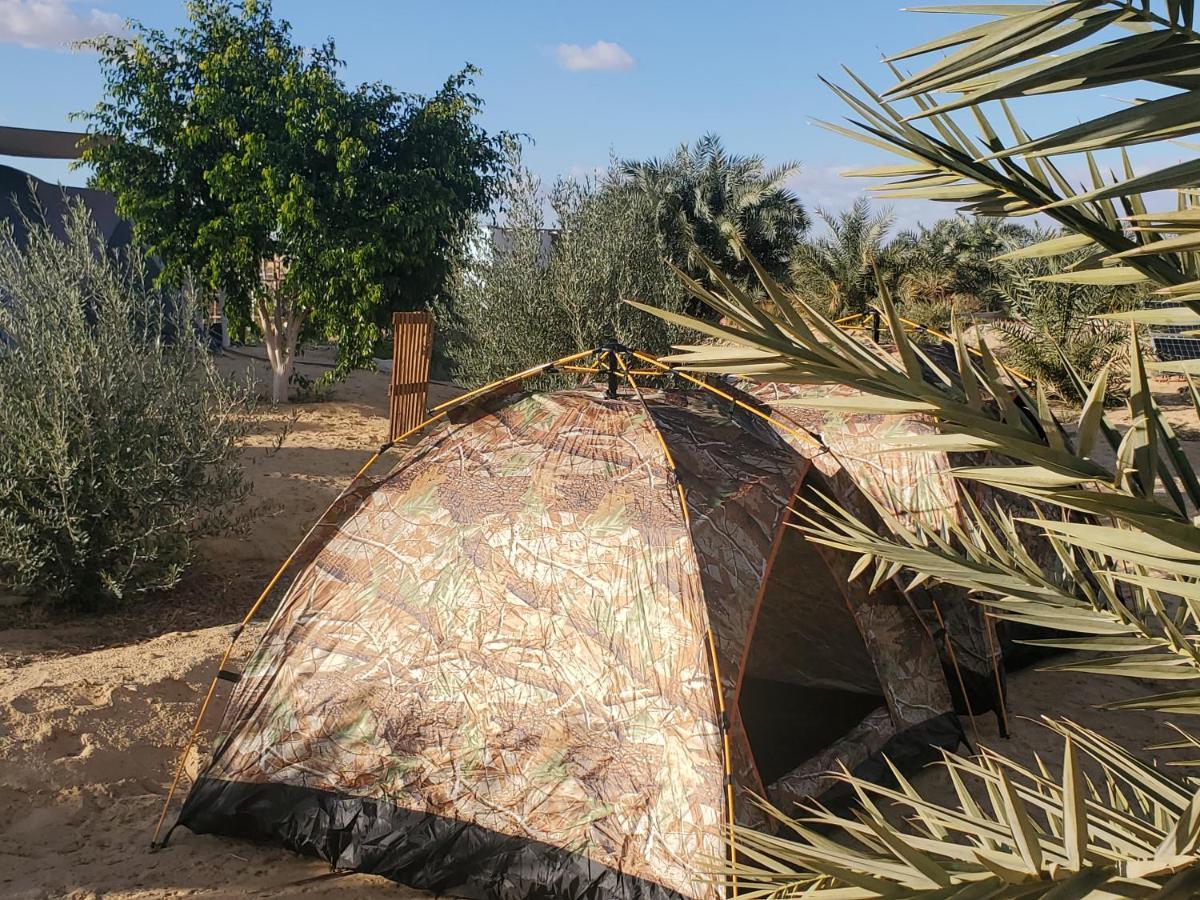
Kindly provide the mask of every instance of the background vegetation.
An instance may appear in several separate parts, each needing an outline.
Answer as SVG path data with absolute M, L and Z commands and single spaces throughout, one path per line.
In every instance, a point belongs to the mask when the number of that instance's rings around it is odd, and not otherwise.
M 725 276 L 752 290 L 758 284 L 745 254 L 753 254 L 761 266 L 777 277 L 784 275 L 803 234 L 810 225 L 809 217 L 787 182 L 801 170 L 798 162 L 789 161 L 769 170 L 762 156 L 729 154 L 719 136 L 709 132 L 692 144 L 682 143 L 671 156 L 646 160 L 623 160 L 610 175 L 610 188 L 621 183 L 649 205 L 661 255 L 699 281 L 706 281 L 711 276 L 701 257 L 716 261 Z
M 994 325 L 1003 338 L 1007 363 L 1038 380 L 1060 397 L 1077 404 L 1084 399 L 1075 388 L 1076 375 L 1090 385 L 1103 369 L 1110 369 L 1107 400 L 1119 398 L 1124 384 L 1129 328 L 1127 324 L 1100 318 L 1109 314 L 1130 311 L 1146 305 L 1147 291 L 1136 286 L 1105 286 L 1039 280 L 1068 272 L 1087 258 L 1090 252 L 1085 249 L 1058 257 L 1016 259 L 1003 263 L 1004 275 L 995 285 L 1009 316 Z
M 294 43 L 288 22 L 275 18 L 269 0 L 250 0 L 239 6 L 224 0 L 196 0 L 187 5 L 189 23 L 172 35 L 134 23 L 130 34 L 95 39 L 105 83 L 105 98 L 85 116 L 92 136 L 84 160 L 95 168 L 94 185 L 116 194 L 119 212 L 133 220 L 138 236 L 165 262 L 167 281 L 178 286 L 189 276 L 222 295 L 236 330 L 250 321 L 260 330 L 274 372 L 272 399 L 285 402 L 297 344 L 304 335 L 319 334 L 338 343 L 338 373 L 372 364 L 372 345 L 390 310 L 424 308 L 441 293 L 463 235 L 476 215 L 488 209 L 503 180 L 505 135 L 490 136 L 476 123 L 481 101 L 469 91 L 473 68 L 456 73 L 431 97 L 402 94 L 381 83 L 348 87 L 339 77 L 340 62 L 331 41 L 310 49 Z M 278 278 L 263 279 L 262 264 L 279 260 Z
M 643 197 L 620 188 L 615 171 L 589 181 L 559 180 L 544 194 L 540 182 L 518 164 L 505 196 L 506 225 L 499 240 L 485 230 L 457 272 L 445 302 L 435 307 L 443 353 L 448 357 L 454 376 L 466 385 L 477 385 L 615 338 L 629 346 L 664 353 L 687 332 L 674 326 L 642 316 L 621 302 L 628 297 L 643 297 L 662 308 L 682 310 L 686 293 L 660 255 L 653 210 Z M 548 230 L 544 209 L 548 205 L 558 227 Z

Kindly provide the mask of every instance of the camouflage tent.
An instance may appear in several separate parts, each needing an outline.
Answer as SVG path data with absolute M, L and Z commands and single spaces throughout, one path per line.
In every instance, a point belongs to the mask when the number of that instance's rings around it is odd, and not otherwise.
M 610 398 L 597 390 L 489 395 L 433 427 L 384 478 L 363 477 L 323 525 L 319 548 L 288 591 L 233 688 L 212 759 L 191 790 L 178 821 L 189 829 L 276 841 L 331 863 L 454 896 L 521 898 L 713 898 L 722 891 L 703 872 L 727 851 L 722 834 L 729 822 L 761 823 L 752 793 L 786 804 L 827 787 L 823 774 L 836 759 L 855 769 L 875 765 L 882 750 L 899 763 L 916 763 L 962 738 L 932 640 L 907 601 L 891 584 L 870 595 L 845 581 L 852 560 L 819 550 L 785 523 L 795 494 L 828 488 L 821 473 L 762 420 L 704 391 L 649 391 Z

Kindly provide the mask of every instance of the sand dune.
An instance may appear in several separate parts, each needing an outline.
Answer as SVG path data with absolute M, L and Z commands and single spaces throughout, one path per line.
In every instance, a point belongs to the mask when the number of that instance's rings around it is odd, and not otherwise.
M 234 623 L 270 572 L 385 435 L 386 377 L 360 372 L 339 388 L 333 401 L 270 412 L 245 451 L 257 517 L 246 534 L 210 542 L 192 576 L 170 597 L 103 620 L 35 620 L 0 631 L 0 806 L 8 813 L 0 819 L 0 896 L 16 898 L 318 897 L 340 893 L 356 897 L 424 896 L 377 878 L 331 875 L 326 865 L 279 849 L 177 831 L 169 848 L 151 854 L 148 844 L 177 755 Z M 1095 712 L 1094 705 L 1147 690 L 1133 681 L 1027 671 L 1010 679 L 1013 716 L 1070 715 L 1135 748 L 1169 737 L 1151 714 Z M 1012 741 L 990 741 L 1002 751 L 1028 757 L 1035 751 L 1055 757 L 1058 745 L 1045 730 L 1023 719 L 1014 719 Z M 187 769 L 195 773 L 213 725 L 212 715 Z M 942 791 L 936 773 L 925 773 L 917 783 L 932 791 Z M 249 649 L 258 631 L 253 626 L 238 646 Z M 984 740 L 995 734 L 993 722 L 980 720 Z M 249 365 L 243 358 L 222 361 L 232 370 Z M 278 435 L 290 421 L 290 433 L 277 449 Z

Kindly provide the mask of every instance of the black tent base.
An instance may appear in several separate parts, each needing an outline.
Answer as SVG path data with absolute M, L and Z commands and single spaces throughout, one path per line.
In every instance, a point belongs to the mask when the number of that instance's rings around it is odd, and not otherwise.
M 598 863 L 584 855 L 544 843 L 506 835 L 473 824 L 392 805 L 384 801 L 283 784 L 238 782 L 203 776 L 191 790 L 177 823 L 198 834 L 217 834 L 282 845 L 297 852 L 325 860 L 334 868 L 378 875 L 421 890 L 474 900 L 684 900 L 682 895 L 654 882 L 634 877 Z M 965 739 L 956 716 L 947 712 L 892 737 L 880 752 L 855 767 L 853 774 L 882 784 L 893 780 L 882 757 L 886 755 L 900 770 L 911 771 L 939 756 L 941 748 L 952 749 Z M 820 801 L 835 810 L 851 805 L 853 791 L 840 783 L 821 795 Z
M 191 791 L 177 823 L 196 833 L 211 833 L 273 843 L 325 860 L 336 868 L 383 876 L 399 883 L 440 894 L 474 900 L 682 900 L 681 895 L 658 884 L 625 874 L 563 848 L 502 834 L 461 821 L 395 806 L 387 802 L 283 784 L 257 784 L 202 777 Z

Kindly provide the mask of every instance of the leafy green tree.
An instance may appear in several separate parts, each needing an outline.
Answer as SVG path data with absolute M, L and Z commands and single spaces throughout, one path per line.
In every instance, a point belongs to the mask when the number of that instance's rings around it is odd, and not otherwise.
M 887 234 L 894 220 L 890 210 L 873 211 L 867 198 L 859 197 L 851 208 L 837 214 L 818 209 L 818 215 L 828 228 L 828 234 L 802 244 L 796 250 L 790 265 L 790 279 L 796 290 L 818 303 L 832 315 L 865 312 L 872 304 L 877 294 L 874 266 L 883 257 Z
M 810 222 L 800 201 L 785 183 L 799 171 L 799 163 L 789 162 L 768 170 L 761 155 L 741 156 L 727 153 L 719 137 L 710 133 L 701 137 L 694 145 L 682 144 L 673 155 L 660 159 L 622 161 L 619 165 L 623 183 L 650 202 L 662 251 L 673 263 L 703 281 L 710 276 L 699 254 L 717 262 L 724 273 L 745 285 L 757 284 L 742 248 L 746 248 L 773 275 L 785 274 L 792 254 Z
M 188 24 L 171 34 L 134 23 L 131 35 L 96 39 L 105 83 L 105 98 L 85 116 L 92 136 L 84 160 L 95 168 L 94 184 L 116 194 L 120 212 L 133 220 L 138 234 L 164 262 L 166 278 L 178 282 L 190 271 L 223 295 L 231 318 L 259 326 L 273 367 L 273 400 L 284 401 L 297 343 L 305 333 L 321 332 L 339 342 L 338 373 L 369 364 L 378 321 L 388 309 L 423 307 L 439 293 L 466 225 L 491 203 L 502 180 L 504 136 L 490 137 L 475 122 L 480 100 L 467 91 L 473 69 L 458 72 L 431 98 L 398 93 L 383 84 L 344 85 L 332 41 L 311 49 L 294 43 L 288 22 L 274 18 L 269 0 L 194 0 L 187 4 Z M 276 277 L 262 278 L 264 264 Z

